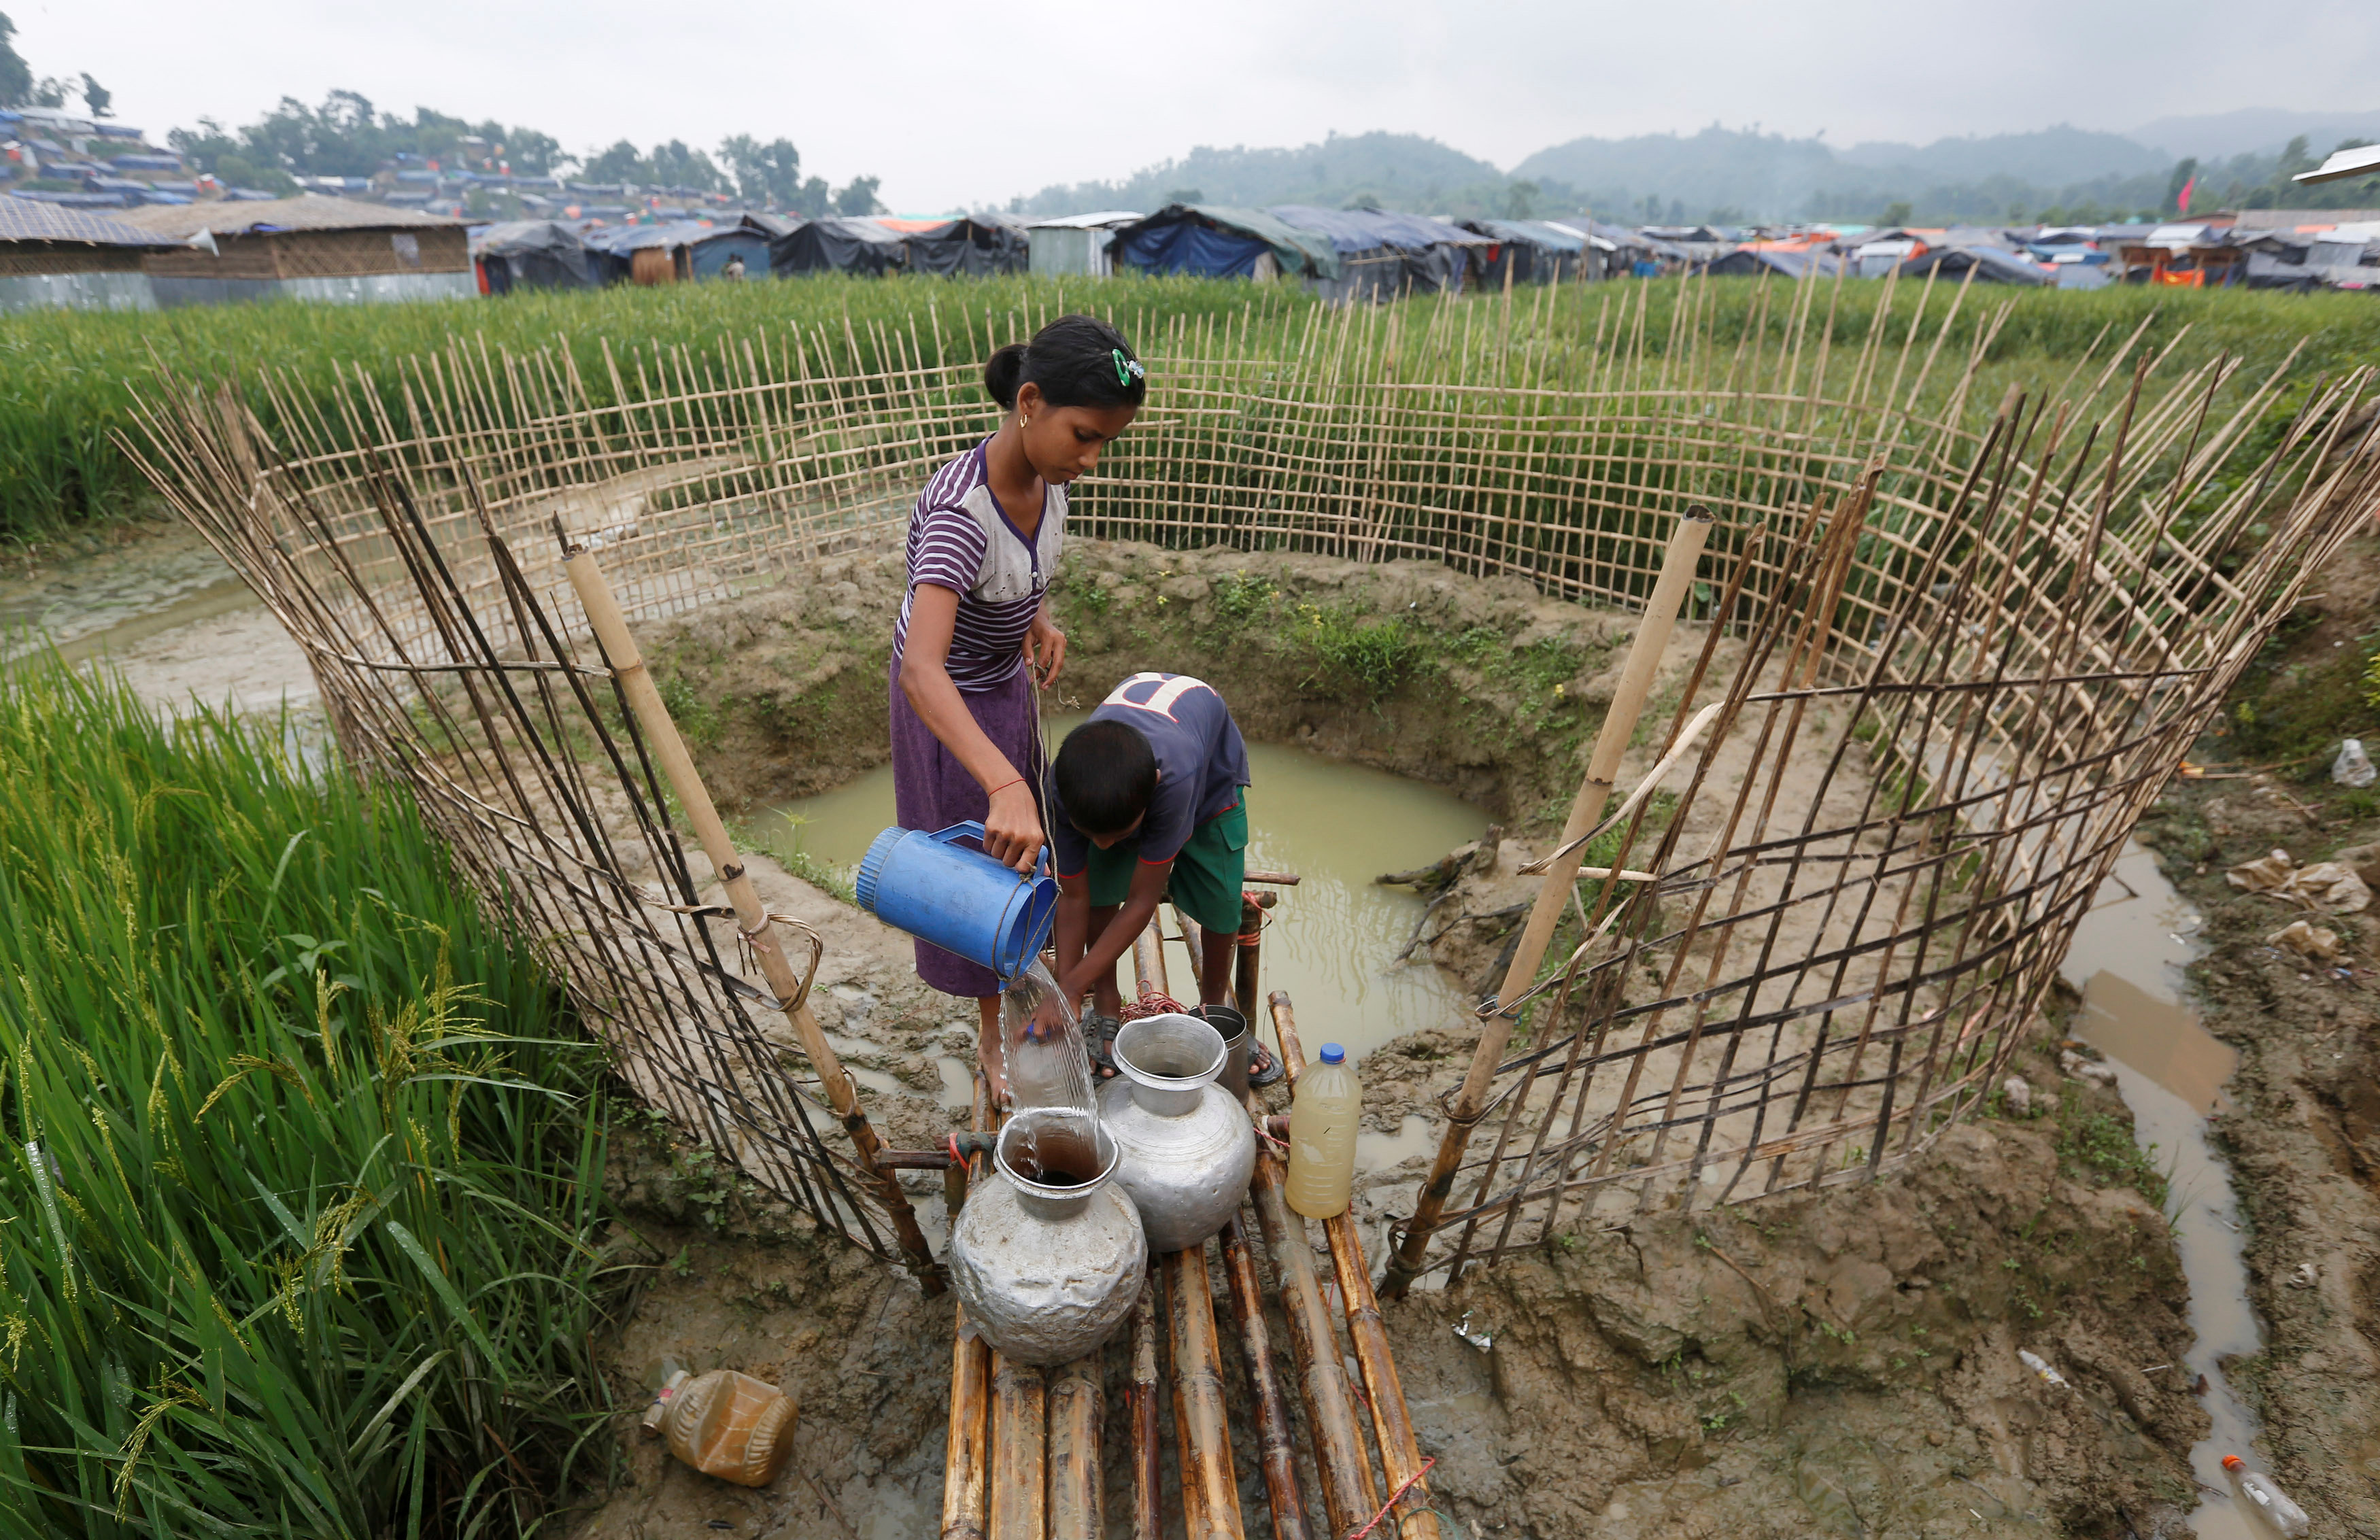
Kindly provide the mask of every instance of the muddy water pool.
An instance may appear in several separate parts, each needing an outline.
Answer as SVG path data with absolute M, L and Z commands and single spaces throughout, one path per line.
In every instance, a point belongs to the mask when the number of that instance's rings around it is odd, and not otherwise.
M 1325 1041 L 1341 1042 L 1357 1061 L 1381 1044 L 1415 1030 L 1458 1022 L 1468 1014 L 1457 987 L 1427 961 L 1394 963 L 1425 906 L 1411 891 L 1378 887 L 1374 877 L 1426 865 L 1484 832 L 1488 815 L 1436 787 L 1293 747 L 1250 743 L 1250 868 L 1297 873 L 1300 884 L 1283 889 L 1263 939 L 1261 988 L 1289 991 L 1308 1054 Z M 839 866 L 855 866 L 877 833 L 895 820 L 889 765 L 828 793 L 778 806 L 774 815 L 793 819 L 801 850 Z M 1169 946 L 1168 968 L 1177 998 L 1192 992 L 1180 946 Z M 1053 745 L 1077 719 L 1051 719 L 1049 731 Z
M 2259 1432 L 2258 1421 L 2224 1379 L 2223 1361 L 2260 1350 L 2262 1330 L 2249 1303 L 2239 1207 L 2228 1168 L 2207 1139 L 2206 1117 L 2225 1106 L 2222 1088 L 2236 1064 L 2236 1053 L 2204 1029 L 2188 998 L 2181 970 L 2199 952 L 2192 939 L 2202 920 L 2167 881 L 2149 851 L 2129 844 L 2074 936 L 2063 970 L 2083 997 L 2075 1035 L 2105 1054 L 2115 1069 L 2119 1089 L 2134 1116 L 2137 1139 L 2169 1179 L 2168 1211 L 2191 1291 L 2189 1316 L 2196 1340 L 2184 1363 L 2161 1372 L 2206 1378 L 2211 1434 L 2192 1449 L 2192 1464 L 2204 1500 L 2192 1521 L 2202 1540 L 2265 1540 L 2266 1532 L 2242 1510 L 2219 1461 L 2234 1452 L 2260 1469 L 2266 1462 L 2252 1446 Z

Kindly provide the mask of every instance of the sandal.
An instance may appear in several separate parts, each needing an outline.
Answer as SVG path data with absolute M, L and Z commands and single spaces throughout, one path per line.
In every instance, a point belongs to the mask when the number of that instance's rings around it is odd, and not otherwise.
M 1112 1055 L 1114 1040 L 1123 1025 L 1119 1018 L 1093 1011 L 1082 1017 L 1081 1027 L 1087 1053 L 1094 1068 L 1104 1077 L 1112 1077 L 1116 1072 Z
M 1250 1046 L 1248 1082 L 1252 1088 L 1264 1088 L 1279 1083 L 1285 1077 L 1285 1066 L 1258 1041 Z

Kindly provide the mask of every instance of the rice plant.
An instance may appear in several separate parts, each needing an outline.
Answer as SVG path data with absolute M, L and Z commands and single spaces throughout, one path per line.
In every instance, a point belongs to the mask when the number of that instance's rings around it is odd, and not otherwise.
M 596 402 L 608 405 L 614 375 L 636 395 L 635 357 L 824 330 L 850 342 L 850 364 L 880 362 L 880 343 L 898 337 L 915 357 L 980 359 L 989 343 L 1062 306 L 1110 314 L 1152 353 L 1167 327 L 1230 325 L 1253 356 L 1279 356 L 1317 305 L 1293 285 L 1175 279 L 816 279 L 516 294 L 500 299 L 350 308 L 297 303 L 191 308 L 148 315 L 51 311 L 0 317 L 0 539 L 42 540 L 83 521 L 124 515 L 147 490 L 112 436 L 128 426 L 132 396 L 154 386 L 160 368 L 198 383 L 279 370 L 313 394 L 340 375 L 369 377 L 397 398 L 401 360 L 441 352 L 454 337 L 495 353 L 565 346 Z M 1488 358 L 1515 382 L 1585 389 L 1602 358 L 1763 342 L 1770 369 L 1782 372 L 1788 336 L 1851 357 L 1880 324 L 1893 336 L 1923 316 L 1929 332 L 1957 295 L 1952 284 L 1899 285 L 1888 310 L 1876 310 L 1877 281 L 1823 282 L 1806 295 L 1783 280 L 1720 279 L 1691 283 L 1574 285 L 1465 299 L 1461 347 L 1450 358 L 1399 359 L 1401 376 L 1476 383 Z M 2302 345 L 2300 365 L 2309 374 L 2380 353 L 2380 309 L 2353 294 L 2307 295 L 2119 287 L 2086 293 L 1980 286 L 1964 299 L 1945 346 L 1962 361 L 2006 298 L 2015 306 L 1991 336 L 1966 406 L 1985 417 L 2009 382 L 2038 385 L 2091 351 L 2104 356 L 2144 322 L 2146 344 L 2174 346 L 2178 365 L 2232 354 L 2260 375 Z M 1369 333 L 1389 355 L 1425 323 L 1418 319 Z M 1386 309 L 1413 313 L 1442 303 L 1425 296 Z M 1937 380 L 1964 376 L 1946 360 Z
M 117 680 L 78 676 L 51 657 L 0 675 L 0 1533 L 36 1537 L 517 1535 L 537 1532 L 597 1425 L 603 1392 L 590 1364 L 602 1134 L 599 1058 L 575 1031 L 555 990 L 461 887 L 406 795 L 298 754 L 277 730 L 213 715 L 161 723 Z

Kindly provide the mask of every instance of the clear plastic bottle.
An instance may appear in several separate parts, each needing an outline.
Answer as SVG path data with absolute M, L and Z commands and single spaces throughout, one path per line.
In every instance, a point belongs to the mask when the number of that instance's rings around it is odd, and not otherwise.
M 2221 1462 L 2240 1489 L 2242 1495 L 2270 1528 L 2291 1540 L 2309 1534 L 2311 1522 L 2305 1512 L 2265 1474 L 2246 1468 L 2242 1460 L 2238 1455 L 2226 1455 Z
M 1345 1212 L 1350 1201 L 1361 1102 L 1361 1085 L 1340 1044 L 1323 1044 L 1318 1063 L 1308 1067 L 1296 1082 L 1290 1121 L 1290 1156 L 1285 1186 L 1285 1200 L 1293 1210 L 1307 1218 L 1327 1219 Z
M 679 1383 L 664 1402 L 662 1429 L 673 1456 L 706 1473 L 749 1487 L 768 1486 L 782 1473 L 789 1457 L 797 1412 L 795 1402 L 766 1382 L 736 1371 L 715 1370 Z

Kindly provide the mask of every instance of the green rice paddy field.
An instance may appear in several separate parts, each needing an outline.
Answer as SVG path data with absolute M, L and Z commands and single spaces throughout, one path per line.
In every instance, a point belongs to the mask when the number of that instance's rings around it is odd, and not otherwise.
M 394 382 L 401 360 L 441 351 L 455 337 L 492 352 L 569 348 L 599 402 L 608 394 L 607 346 L 635 391 L 633 358 L 661 349 L 714 350 L 725 339 L 826 334 L 868 360 L 885 334 L 912 338 L 928 358 L 980 358 L 988 330 L 1002 338 L 1062 307 L 1105 312 L 1160 357 L 1156 333 L 1178 318 L 1245 323 L 1252 346 L 1281 346 L 1314 304 L 1290 286 L 1172 279 L 949 281 L 906 277 L 886 281 L 831 279 L 518 295 L 500 299 L 393 307 L 272 306 L 194 308 L 152 314 L 30 313 L 0 318 L 0 540 L 39 542 L 78 524 L 122 516 L 140 504 L 148 490 L 115 440 L 133 427 L 132 402 L 172 386 L 278 371 L 302 390 L 324 386 L 343 371 Z M 2015 307 L 1993 341 L 1971 410 L 1988 411 L 2003 381 L 2053 386 L 2096 339 L 2109 347 L 2148 318 L 2147 343 L 2178 343 L 2169 362 L 2183 366 L 2225 352 L 2268 370 L 2302 344 L 2296 367 L 2309 374 L 2380 357 L 2380 302 L 2358 294 L 2296 295 L 2121 287 L 2086 293 L 1979 287 L 1960 305 L 1949 346 L 1963 351 L 2004 299 Z M 1658 353 L 1685 284 L 1584 285 L 1515 295 L 1553 353 L 1548 383 L 1585 378 L 1605 307 L 1645 299 L 1644 346 Z M 1786 285 L 1750 279 L 1694 280 L 1712 340 L 1730 345 L 1755 324 L 1781 336 L 1791 311 Z M 1876 322 L 1876 283 L 1847 281 L 1820 303 L 1837 303 L 1836 345 L 1856 345 Z M 1927 325 L 1950 310 L 1949 285 L 1928 296 L 1915 284 L 1898 288 L 1888 325 L 1902 329 L 1927 306 Z M 1493 308 L 1504 302 L 1490 295 L 1466 303 Z

